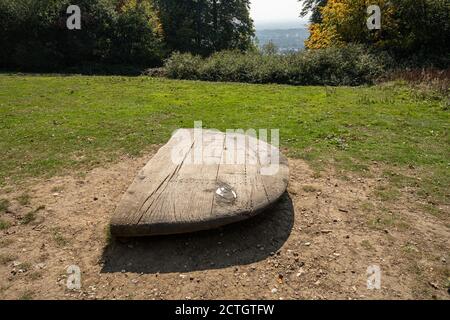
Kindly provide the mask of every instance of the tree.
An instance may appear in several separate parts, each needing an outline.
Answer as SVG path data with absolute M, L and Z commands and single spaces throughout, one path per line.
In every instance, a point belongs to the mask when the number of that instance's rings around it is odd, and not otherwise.
M 250 0 L 231 0 L 225 1 L 213 0 L 213 3 L 217 3 L 217 15 L 213 21 L 214 31 L 213 49 L 216 51 L 227 49 L 237 49 L 243 51 L 251 47 L 254 34 L 253 22 L 249 15 L 250 5 Z
M 270 41 L 262 46 L 261 51 L 263 54 L 268 55 L 274 55 L 278 54 L 279 50 L 280 49 L 276 46 L 272 40 L 270 40 Z
M 124 64 L 132 64 L 145 66 L 159 64 L 163 55 L 162 28 L 152 0 L 120 0 L 116 10 L 118 14 L 111 38 L 112 45 L 108 59 L 113 62 Z
M 310 37 L 305 43 L 308 48 L 322 48 L 332 46 L 342 46 L 348 43 L 355 43 L 364 44 L 382 50 L 386 50 L 403 59 L 413 56 L 430 57 L 435 56 L 445 58 L 449 50 L 449 43 L 448 34 L 450 34 L 450 2 L 446 0 L 328 0 L 325 6 L 320 8 L 321 22 L 310 24 Z M 368 16 L 366 8 L 370 5 L 378 5 L 381 10 L 381 30 L 369 30 L 366 25 Z
M 322 20 L 321 12 L 321 8 L 325 6 L 326 5 L 328 0 L 298 0 L 303 3 L 302 4 L 302 10 L 300 14 L 301 17 L 305 17 L 308 13 L 311 13 L 310 22 L 313 23 L 320 23 Z
M 156 12 L 152 5 L 152 0 L 77 0 L 77 4 L 81 10 L 81 30 L 68 30 L 66 24 L 68 16 L 66 10 L 72 1 L 66 0 L 0 0 L 0 67 L 36 71 L 56 71 L 62 68 L 99 64 L 119 64 L 139 66 L 151 66 L 159 64 L 162 60 L 160 28 Z
M 252 44 L 252 38 L 254 34 L 253 23 L 249 14 L 249 0 L 186 0 L 182 1 L 176 0 L 157 0 L 156 2 L 162 24 L 165 41 L 170 51 L 190 52 L 195 54 L 208 55 L 216 51 L 227 49 L 232 49 L 247 50 Z
M 81 30 L 69 30 L 66 23 L 68 6 L 73 3 L 69 0 L 0 0 L 0 68 L 17 69 L 27 71 L 56 71 L 68 68 L 87 67 L 90 73 L 93 66 L 102 68 L 108 65 L 122 65 L 142 68 L 160 65 L 168 52 L 176 50 L 204 55 L 226 49 L 246 50 L 252 46 L 253 23 L 249 15 L 249 0 L 76 0 L 81 12 Z

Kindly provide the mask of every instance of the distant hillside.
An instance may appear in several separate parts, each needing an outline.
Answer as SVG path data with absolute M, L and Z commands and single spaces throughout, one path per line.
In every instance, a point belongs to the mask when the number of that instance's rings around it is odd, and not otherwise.
M 293 28 L 291 29 L 270 29 L 256 30 L 256 36 L 259 46 L 266 44 L 271 41 L 282 51 L 296 51 L 304 49 L 304 41 L 309 37 L 309 32 L 307 28 Z

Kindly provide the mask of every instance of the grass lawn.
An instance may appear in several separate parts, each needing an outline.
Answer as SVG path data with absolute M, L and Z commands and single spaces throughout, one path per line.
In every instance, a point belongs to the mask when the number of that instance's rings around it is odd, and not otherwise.
M 192 127 L 195 120 L 202 120 L 204 127 L 221 129 L 254 128 L 280 129 L 281 147 L 286 148 L 289 156 L 307 159 L 318 171 L 322 166 L 334 164 L 338 169 L 356 171 L 368 175 L 368 169 L 375 161 L 384 165 L 386 175 L 395 187 L 414 186 L 419 196 L 427 197 L 431 203 L 448 203 L 450 153 L 449 132 L 450 115 L 444 98 L 431 94 L 424 94 L 400 84 L 387 84 L 369 87 L 339 87 L 335 88 L 237 84 L 179 81 L 141 77 L 30 76 L 14 75 L 0 75 L 0 186 L 23 182 L 27 177 L 61 174 L 68 170 L 85 169 L 113 160 L 126 153 L 137 155 L 151 144 L 160 144 L 168 140 L 172 131 L 181 127 Z M 380 190 L 380 197 L 394 195 L 388 190 Z M 413 170 L 415 175 L 407 174 Z

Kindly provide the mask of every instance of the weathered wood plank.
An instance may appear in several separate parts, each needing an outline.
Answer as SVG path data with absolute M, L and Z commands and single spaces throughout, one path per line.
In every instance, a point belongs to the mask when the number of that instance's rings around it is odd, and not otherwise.
M 175 135 L 157 153 L 139 173 L 121 200 L 111 220 L 111 233 L 120 236 L 136 236 L 181 233 L 213 228 L 231 222 L 242 220 L 258 213 L 278 199 L 286 190 L 288 178 L 288 167 L 285 158 L 280 155 L 281 162 L 277 171 L 272 175 L 265 176 L 261 172 L 261 167 L 270 165 L 270 155 L 258 154 L 258 144 L 262 144 L 269 151 L 273 147 L 252 137 L 240 134 L 227 134 L 202 129 L 202 136 L 196 136 L 191 129 Z M 177 155 L 177 161 L 173 161 L 173 154 Z M 278 152 L 277 148 L 272 150 Z

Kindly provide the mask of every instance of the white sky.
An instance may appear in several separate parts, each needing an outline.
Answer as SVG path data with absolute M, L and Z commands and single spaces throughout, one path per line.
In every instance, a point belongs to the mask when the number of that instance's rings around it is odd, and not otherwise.
M 298 17 L 302 7 L 302 4 L 297 0 L 251 0 L 251 16 L 255 22 L 256 28 L 268 27 L 272 28 L 277 26 L 284 27 L 288 25 L 294 27 L 297 25 L 303 25 L 307 23 L 307 19 Z

